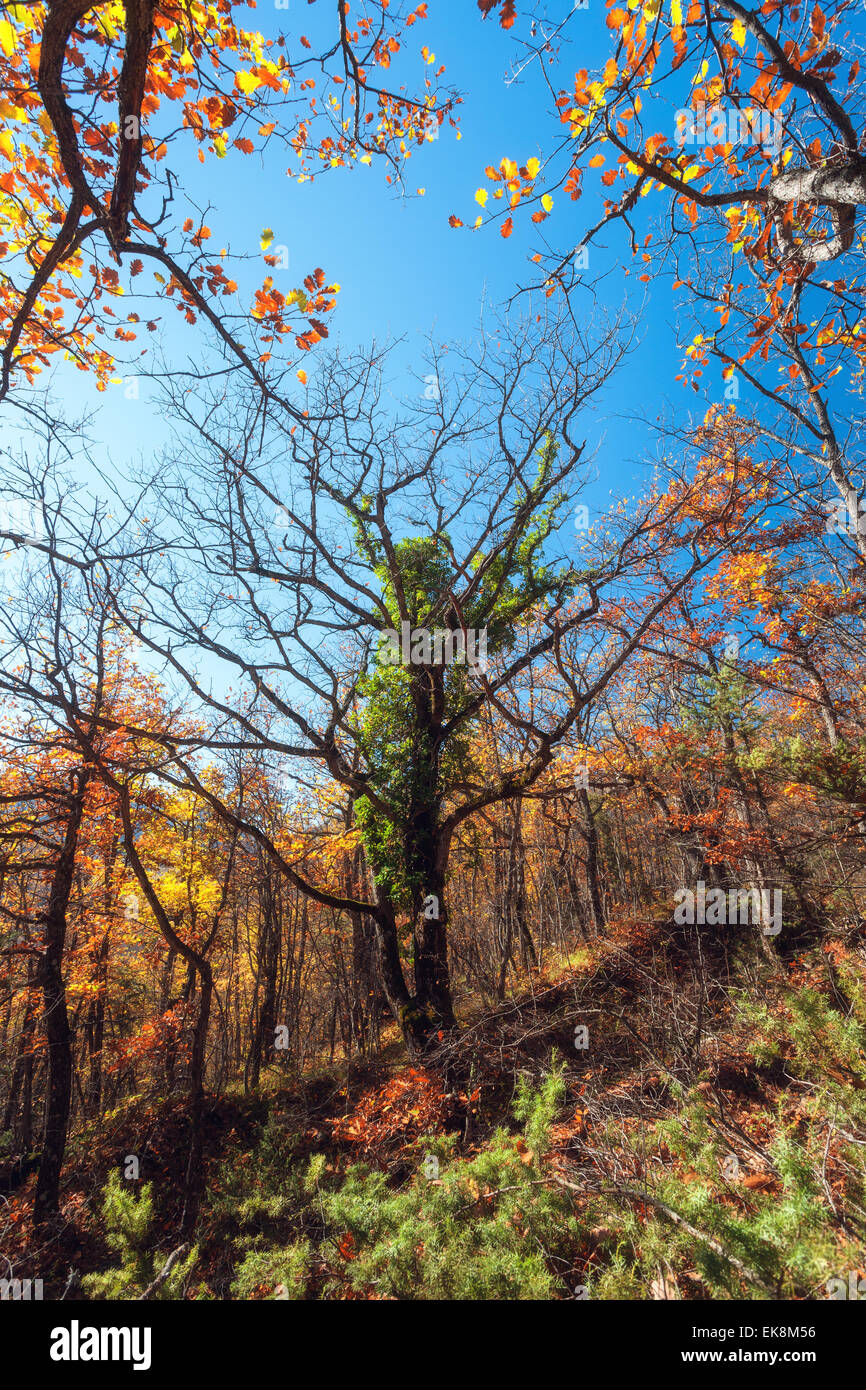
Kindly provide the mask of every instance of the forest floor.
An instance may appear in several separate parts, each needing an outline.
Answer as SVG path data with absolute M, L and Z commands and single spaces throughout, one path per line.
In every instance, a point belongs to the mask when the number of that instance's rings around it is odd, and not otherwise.
M 286 1081 L 273 1068 L 259 1096 L 230 1093 L 209 1098 L 205 1149 L 206 1191 L 197 1239 L 195 1286 L 186 1296 L 229 1298 L 240 1250 L 284 1242 L 298 1221 L 280 1200 L 280 1180 L 262 1170 L 262 1136 L 283 1136 L 279 1162 L 298 1172 L 316 1156 L 334 1182 L 360 1162 L 396 1192 L 439 1173 L 427 1150 L 442 1138 L 453 1161 L 469 1163 L 506 1131 L 539 1185 L 554 1185 L 579 1218 L 579 1233 L 560 1262 L 559 1297 L 623 1258 L 618 1248 L 636 1222 L 658 1221 L 712 1261 L 741 1221 L 744 1283 L 769 1297 L 779 1270 L 760 1265 L 760 1244 L 775 1241 L 767 1205 L 784 1197 L 819 1204 L 824 1261 L 863 1246 L 856 1227 L 861 1178 L 839 1147 L 847 1131 L 830 1122 L 803 1199 L 779 1156 L 779 1142 L 817 1141 L 816 1089 L 856 1093 L 866 1087 L 866 1075 L 825 1045 L 817 1049 L 830 1078 L 816 1080 L 797 1065 L 787 1000 L 814 996 L 845 1026 L 851 1003 L 837 968 L 841 960 L 850 978 L 866 979 L 861 942 L 814 942 L 789 959 L 731 951 L 727 945 L 688 940 L 667 919 L 624 919 L 554 972 L 532 971 L 518 996 L 493 1008 L 464 1007 L 460 1035 L 426 1066 L 408 1064 L 398 1039 L 386 1033 L 380 1054 Z M 61 1223 L 36 1244 L 28 1222 L 33 1180 L 5 1197 L 3 1252 L 19 1277 L 42 1277 L 47 1298 L 81 1297 L 80 1279 L 117 1263 L 100 1202 L 108 1175 L 135 1154 L 142 1182 L 152 1184 L 154 1220 L 147 1239 L 162 1258 L 177 1244 L 188 1130 L 186 1098 L 141 1096 L 72 1138 L 64 1176 Z M 691 1250 L 668 1266 L 632 1236 L 631 1267 L 648 1259 L 647 1297 L 706 1298 L 720 1295 Z M 562 1081 L 542 1156 L 528 1153 L 512 1106 L 520 1083 L 541 1086 L 554 1066 Z M 318 1234 L 315 1288 L 345 1278 L 356 1255 L 351 1234 L 330 1242 Z M 747 1027 L 731 999 L 743 991 L 778 1007 L 779 1037 L 768 1058 L 766 1029 Z M 708 1199 L 728 1225 L 714 1236 L 682 1211 L 707 1209 Z M 620 1230 L 618 1215 L 598 1214 L 601 1191 L 616 1196 L 616 1212 L 630 1215 Z M 264 1277 L 245 1297 L 273 1297 L 273 1282 Z M 807 1259 L 795 1296 L 813 1296 Z M 681 1142 L 666 1140 L 663 1127 L 673 1121 Z M 740 1278 L 737 1256 L 724 1277 Z M 259 1208 L 248 1204 L 261 1191 Z

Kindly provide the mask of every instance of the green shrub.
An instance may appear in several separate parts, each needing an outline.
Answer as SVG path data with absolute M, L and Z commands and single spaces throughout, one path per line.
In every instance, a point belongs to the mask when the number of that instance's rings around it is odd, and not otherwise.
M 154 1280 L 166 1263 L 169 1254 L 154 1251 L 151 1244 L 152 1210 L 152 1184 L 145 1184 L 139 1197 L 124 1185 L 117 1171 L 113 1170 L 103 1191 L 102 1216 L 107 1233 L 107 1242 L 120 1256 L 120 1266 L 102 1273 L 86 1275 L 81 1284 L 88 1295 L 97 1299 L 136 1299 Z M 182 1298 L 184 1285 L 198 1255 L 195 1248 L 178 1260 L 163 1283 L 151 1296 L 155 1299 L 169 1300 Z
M 665 1152 L 664 1167 L 653 1166 L 648 1194 L 690 1224 L 692 1231 L 649 1205 L 641 1216 L 629 1202 L 600 1199 L 594 1219 L 616 1223 L 620 1239 L 617 1251 L 588 1282 L 592 1296 L 603 1298 L 647 1298 L 660 1269 L 697 1278 L 712 1298 L 786 1299 L 822 1296 L 827 1279 L 862 1265 L 864 1241 L 863 1193 L 866 1066 L 863 1061 L 865 1004 L 858 981 L 844 980 L 853 1004 L 845 1015 L 813 989 L 783 990 L 775 1001 L 760 1003 L 744 994 L 738 999 L 738 1021 L 751 1052 L 764 1064 L 783 1058 L 787 1077 L 805 1083 L 794 1090 L 786 1086 L 771 1118 L 773 1138 L 766 1141 L 766 1158 L 760 1159 L 734 1131 L 724 1129 L 716 1103 L 697 1087 L 681 1097 L 676 1115 L 645 1129 L 634 1153 Z M 829 1200 L 825 1171 L 828 1135 L 834 1139 L 835 1162 L 845 1169 L 845 1196 Z M 770 1173 L 779 1189 L 763 1192 L 743 1186 L 747 1159 Z M 738 1148 L 744 1171 L 724 1174 L 733 1147 Z M 733 1202 L 718 1201 L 725 1189 L 737 1199 Z
M 250 1249 L 238 1267 L 231 1289 L 233 1296 L 238 1299 L 248 1299 L 258 1292 L 273 1298 L 294 1300 L 304 1298 L 308 1278 L 311 1248 L 308 1240 L 301 1240 L 282 1249 Z
M 568 1290 L 563 1277 L 572 1267 L 580 1233 L 569 1194 L 543 1178 L 540 1161 L 547 1148 L 549 1128 L 565 1088 L 560 1071 L 553 1072 L 536 1094 L 521 1085 L 515 1101 L 515 1113 L 524 1123 L 523 1139 L 498 1129 L 481 1153 L 469 1160 L 451 1159 L 441 1141 L 439 1177 L 428 1178 L 420 1170 L 401 1191 L 392 1189 L 386 1175 L 356 1164 L 336 1183 L 316 1161 L 308 1169 L 307 1184 L 321 1204 L 332 1248 L 346 1273 L 331 1279 L 326 1292 L 337 1294 L 343 1286 L 385 1297 L 412 1300 L 477 1300 L 550 1299 Z M 433 1140 L 427 1151 L 437 1152 Z

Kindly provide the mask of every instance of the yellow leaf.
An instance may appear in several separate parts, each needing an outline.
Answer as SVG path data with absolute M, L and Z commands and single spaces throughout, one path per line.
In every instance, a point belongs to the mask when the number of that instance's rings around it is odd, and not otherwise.
M 541 200 L 542 206 L 547 213 L 551 212 L 553 205 L 553 200 L 550 194 L 544 194 Z
M 535 179 L 539 173 L 540 167 L 540 162 L 538 158 L 534 157 L 528 159 L 526 165 L 527 171 L 531 179 Z
M 298 378 L 302 384 L 306 385 L 307 381 L 307 374 L 303 369 L 299 369 L 297 373 Z
M 16 31 L 13 25 L 4 19 L 0 21 L 0 44 L 5 55 L 10 56 L 14 50 L 16 42 Z
M 248 94 L 256 90 L 261 84 L 261 79 L 249 72 L 243 71 L 236 74 L 236 83 L 239 90 L 244 94 Z
M 4 154 L 11 160 L 15 158 L 15 149 L 11 134 L 7 129 L 0 132 L 0 150 Z
M 746 32 L 744 23 L 740 20 L 735 20 L 732 27 L 732 37 L 741 49 L 744 47 Z
M 483 188 L 479 188 L 475 194 L 475 200 L 480 206 L 484 207 L 486 203 L 488 196 L 487 190 Z
M 261 234 L 260 243 L 261 250 L 265 251 L 272 242 L 274 237 L 273 229 L 268 228 L 263 230 Z
M 682 26 L 682 9 L 680 0 L 672 0 L 671 7 L 671 15 L 672 23 L 676 26 Z

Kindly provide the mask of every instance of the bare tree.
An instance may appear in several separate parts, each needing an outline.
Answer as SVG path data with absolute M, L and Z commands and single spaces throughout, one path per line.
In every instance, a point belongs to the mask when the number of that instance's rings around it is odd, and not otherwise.
M 152 525 L 139 569 L 114 575 L 108 557 L 100 558 L 119 618 L 210 715 L 207 737 L 174 741 L 162 775 L 192 787 L 236 828 L 258 841 L 293 884 L 322 904 L 374 922 L 384 990 L 412 1051 L 455 1025 L 447 951 L 447 871 L 452 838 L 462 822 L 486 807 L 523 796 L 549 766 L 557 749 L 676 593 L 717 554 L 710 517 L 678 529 L 671 524 L 685 504 L 653 501 L 609 530 L 579 566 L 573 532 L 565 554 L 555 540 L 589 468 L 577 430 L 582 413 L 624 353 L 618 325 L 590 347 L 570 319 L 550 312 L 482 337 L 474 351 L 433 351 L 417 398 L 397 408 L 387 399 L 387 355 L 334 356 L 311 391 L 307 423 L 280 414 L 271 401 L 219 383 L 196 394 L 167 385 L 169 404 L 182 433 L 155 489 L 161 518 Z M 288 860 L 269 830 L 221 804 L 196 771 L 195 754 L 205 745 L 213 756 L 252 751 L 291 771 L 299 792 L 315 796 L 334 783 L 351 797 L 364 845 L 370 889 L 350 897 L 328 882 L 314 858 Z M 597 621 L 604 592 L 641 582 L 651 569 L 650 594 L 641 617 L 581 687 L 563 658 L 576 633 Z M 502 773 L 491 780 L 472 765 L 471 733 L 486 708 L 509 730 Z M 448 660 L 474 633 L 485 634 L 489 664 Z M 403 970 L 401 932 L 411 955 L 412 987 Z M 532 691 L 530 678 L 541 666 L 549 677 Z M 658 580 L 664 555 L 671 560 L 667 579 Z

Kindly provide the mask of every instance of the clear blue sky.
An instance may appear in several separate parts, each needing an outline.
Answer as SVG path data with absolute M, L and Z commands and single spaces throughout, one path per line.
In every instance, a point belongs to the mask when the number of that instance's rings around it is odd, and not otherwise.
M 559 196 L 556 217 L 540 228 L 521 217 L 508 241 L 492 226 L 473 231 L 448 227 L 451 212 L 471 222 L 478 210 L 473 193 L 484 181 L 484 167 L 508 155 L 522 161 L 549 148 L 557 127 L 537 63 L 529 64 L 518 81 L 508 81 L 517 36 L 529 28 L 523 15 L 509 35 L 491 18 L 484 21 L 472 0 L 429 0 L 429 19 L 410 28 L 400 78 L 419 84 L 425 72 L 419 49 L 425 44 L 447 68 L 444 80 L 464 94 L 460 114 L 461 139 L 446 123 L 439 140 L 414 153 L 407 167 L 408 197 L 402 198 L 384 183 L 384 165 L 338 170 L 304 186 L 285 176 L 286 155 L 279 151 L 198 163 L 191 140 L 181 161 L 174 153 L 169 161 L 198 204 L 210 203 L 211 246 L 258 256 L 261 229 L 272 227 L 275 244 L 289 248 L 290 269 L 274 271 L 280 288 L 296 286 L 317 265 L 342 286 L 337 308 L 330 320 L 332 338 L 351 348 L 394 337 L 407 339 L 402 354 L 406 370 L 421 373 L 424 335 L 432 329 L 440 342 L 474 336 L 483 302 L 495 308 L 534 273 L 527 256 L 543 246 L 541 235 L 548 226 L 558 248 L 577 240 L 597 210 L 595 189 L 574 205 Z M 634 425 L 636 416 L 656 417 L 675 401 L 682 426 L 684 410 L 702 417 L 706 404 L 674 381 L 680 365 L 669 281 L 661 280 L 644 287 L 624 277 L 622 264 L 632 264 L 618 230 L 609 232 L 609 255 L 593 250 L 592 271 L 613 267 L 603 291 L 615 311 L 627 296 L 640 315 L 639 345 L 585 425 L 590 447 L 598 446 L 601 481 L 588 498 L 593 510 L 605 507 L 609 492 L 633 492 L 640 478 L 635 461 L 656 449 L 651 431 Z M 114 464 L 147 457 L 163 440 L 163 423 L 149 404 L 150 387 L 143 382 L 140 401 L 127 400 L 121 386 L 99 395 L 88 377 L 67 368 L 57 375 L 58 392 L 71 410 L 100 409 L 94 430 Z M 592 8 L 572 15 L 560 69 L 563 82 L 578 67 L 601 68 L 611 50 L 602 7 L 591 0 Z M 265 2 L 250 14 L 250 24 L 270 37 L 280 31 L 316 33 L 333 24 L 333 6 L 292 0 L 288 12 Z M 187 328 L 173 310 L 163 308 L 164 344 L 173 361 L 199 360 L 198 328 Z M 236 277 L 247 296 L 265 268 L 259 263 Z M 719 400 L 724 389 L 718 379 L 707 384 Z M 312 376 L 317 348 L 302 363 Z

